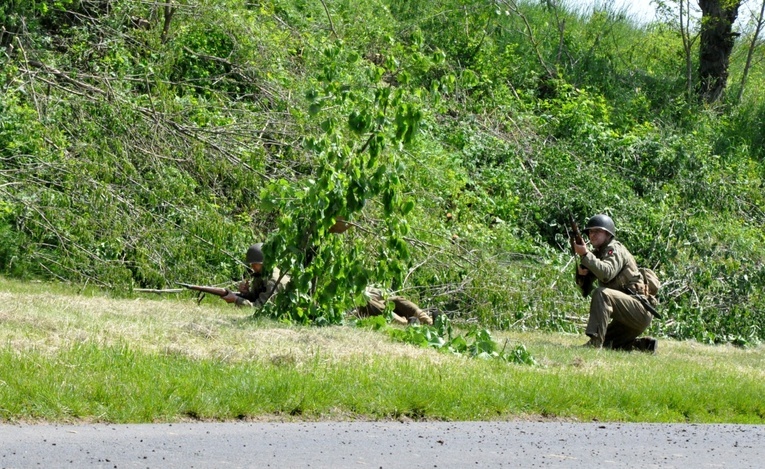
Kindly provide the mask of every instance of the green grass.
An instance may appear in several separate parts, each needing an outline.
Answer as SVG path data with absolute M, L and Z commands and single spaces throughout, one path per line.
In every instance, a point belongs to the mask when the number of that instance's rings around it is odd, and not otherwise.
M 0 393 L 0 419 L 7 421 L 47 421 L 156 422 L 188 420 L 403 419 L 450 420 L 542 419 L 661 422 L 765 423 L 765 347 L 745 349 L 661 340 L 659 355 L 592 350 L 579 347 L 582 336 L 535 333 L 494 334 L 497 340 L 524 344 L 539 364 L 535 367 L 453 356 L 390 341 L 385 334 L 349 326 L 321 328 L 294 327 L 246 317 L 249 312 L 209 299 L 198 306 L 190 295 L 174 299 L 141 298 L 121 299 L 71 294 L 61 287 L 49 288 L 48 284 L 26 285 L 0 280 Z

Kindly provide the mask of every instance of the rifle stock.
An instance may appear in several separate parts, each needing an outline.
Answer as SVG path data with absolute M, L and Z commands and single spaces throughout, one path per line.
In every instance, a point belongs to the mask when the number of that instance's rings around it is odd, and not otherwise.
M 204 286 L 182 283 L 177 284 L 185 288 L 199 292 L 197 302 L 199 305 L 204 297 L 204 294 L 212 294 L 221 297 L 228 295 L 231 291 L 227 288 L 208 286 Z

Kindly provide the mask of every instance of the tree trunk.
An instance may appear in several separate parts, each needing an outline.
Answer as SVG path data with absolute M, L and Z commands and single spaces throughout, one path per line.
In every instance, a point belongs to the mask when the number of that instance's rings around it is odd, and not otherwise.
M 705 103 L 713 103 L 719 99 L 727 83 L 729 60 L 734 44 L 735 35 L 732 30 L 733 24 L 737 17 L 741 0 L 698 0 L 702 11 L 702 18 L 700 40 L 700 62 L 699 69 L 700 81 L 699 96 Z

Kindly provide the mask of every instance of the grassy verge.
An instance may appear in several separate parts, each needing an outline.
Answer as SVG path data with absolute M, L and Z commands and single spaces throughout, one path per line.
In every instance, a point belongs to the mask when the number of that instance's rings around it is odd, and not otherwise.
M 616 421 L 765 423 L 765 348 L 739 349 L 728 346 L 712 347 L 689 342 L 661 341 L 659 355 L 590 350 L 576 346 L 584 341 L 580 336 L 533 333 L 496 334 L 498 340 L 524 344 L 538 362 L 537 367 L 452 356 L 391 341 L 383 334 L 348 326 L 325 328 L 297 328 L 246 317 L 248 312 L 210 299 L 199 306 L 189 296 L 160 300 L 152 298 L 116 299 L 101 296 L 54 293 L 43 284 L 31 287 L 0 279 L 0 419 L 8 421 L 68 421 L 153 422 L 192 419 L 426 419 L 471 420 L 533 418 Z

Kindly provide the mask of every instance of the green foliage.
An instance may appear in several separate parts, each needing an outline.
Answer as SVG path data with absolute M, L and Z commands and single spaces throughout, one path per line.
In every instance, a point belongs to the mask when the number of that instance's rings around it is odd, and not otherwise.
M 28 267 L 23 255 L 23 246 L 26 245 L 23 233 L 20 233 L 13 224 L 14 218 L 13 214 L 14 208 L 12 205 L 0 200 L 0 270 L 14 276 L 23 277 L 26 273 Z
M 421 347 L 429 347 L 445 353 L 465 356 L 470 358 L 495 359 L 512 363 L 528 365 L 536 365 L 536 361 L 521 343 L 510 350 L 507 350 L 507 342 L 500 348 L 499 344 L 493 339 L 488 329 L 483 329 L 473 326 L 463 335 L 457 334 L 454 329 L 450 320 L 444 315 L 438 315 L 432 326 L 421 324 L 409 326 L 403 329 L 387 326 L 387 322 L 384 316 L 376 316 L 357 320 L 357 326 L 370 328 L 383 331 L 397 341 L 411 344 Z
M 0 26 L 2 26 L 8 31 L 15 32 L 26 25 L 26 27 L 35 26 L 37 22 L 46 20 L 52 17 L 57 13 L 70 7 L 77 2 L 74 0 L 9 0 L 0 5 Z M 0 45 L 5 45 L 1 40 Z
M 190 83 L 197 90 L 201 92 L 207 89 L 216 87 L 216 82 L 221 80 L 233 70 L 227 59 L 233 54 L 234 39 L 217 25 L 198 24 L 180 33 L 177 38 L 178 43 L 183 45 L 177 56 L 177 61 L 170 76 L 170 80 L 177 83 Z
M 336 2 L 201 0 L 166 9 L 160 4 L 127 2 L 13 1 L 1 5 L 0 70 L 0 268 L 4 274 L 79 282 L 121 289 L 165 286 L 177 281 L 226 282 L 242 276 L 241 254 L 252 241 L 265 240 L 270 262 L 293 278 L 287 293 L 266 311 L 274 317 L 305 323 L 337 324 L 346 312 L 363 301 L 362 290 L 372 283 L 409 293 L 419 302 L 490 328 L 578 331 L 586 306 L 572 287 L 565 223 L 568 210 L 582 223 L 595 212 L 609 212 L 617 222 L 618 236 L 644 265 L 654 267 L 667 287 L 660 293 L 669 324 L 655 323 L 653 332 L 712 342 L 754 343 L 765 339 L 762 321 L 763 257 L 763 140 L 763 108 L 761 66 L 752 68 L 741 100 L 710 110 L 687 101 L 681 38 L 673 24 L 634 25 L 617 13 L 600 9 L 584 16 L 548 4 L 466 1 L 341 0 Z M 732 56 L 731 81 L 739 84 L 745 53 Z M 353 225 L 344 235 L 329 231 L 341 217 Z

